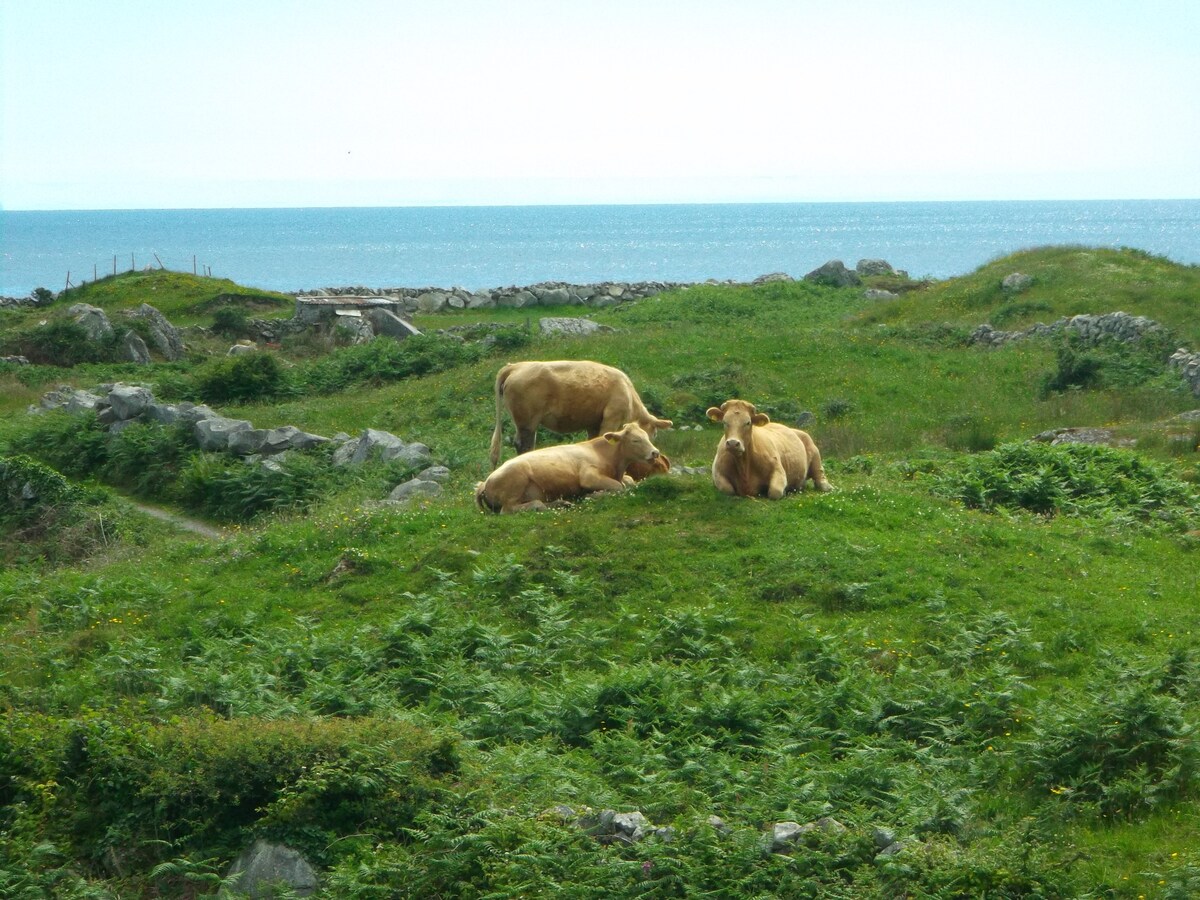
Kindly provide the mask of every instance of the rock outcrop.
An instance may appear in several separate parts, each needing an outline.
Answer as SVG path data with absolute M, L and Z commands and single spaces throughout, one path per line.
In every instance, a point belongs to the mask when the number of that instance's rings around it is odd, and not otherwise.
M 831 260 L 803 276 L 805 281 L 835 287 L 843 287 L 860 285 L 863 281 L 856 272 L 848 269 L 841 260 Z

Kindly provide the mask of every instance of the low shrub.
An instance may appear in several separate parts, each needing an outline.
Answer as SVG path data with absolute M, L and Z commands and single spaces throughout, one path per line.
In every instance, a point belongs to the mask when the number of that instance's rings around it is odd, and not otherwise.
M 480 344 L 465 342 L 458 338 L 444 335 L 417 335 L 399 342 L 380 340 L 337 350 L 312 364 L 298 377 L 305 390 L 321 393 L 332 393 L 359 384 L 379 384 L 439 372 L 477 361 L 484 354 Z
M 179 476 L 178 490 L 181 502 L 197 512 L 221 521 L 246 521 L 261 513 L 302 508 L 320 497 L 331 484 L 333 476 L 326 461 L 320 457 L 298 453 L 287 454 L 274 466 L 236 461 L 225 455 L 197 453 L 191 456 L 183 466 Z
M 112 360 L 118 339 L 115 333 L 106 340 L 96 341 L 90 338 L 83 327 L 68 319 L 56 319 L 43 325 L 18 333 L 5 342 L 3 355 L 22 355 L 34 364 L 69 367 L 84 363 Z
M 1071 703 L 1048 704 L 1035 719 L 1034 735 L 1028 743 L 1027 774 L 1033 786 L 1106 817 L 1134 817 L 1146 814 L 1161 803 L 1189 795 L 1199 783 L 1200 749 L 1195 740 L 1195 727 L 1187 723 L 1184 703 L 1173 694 L 1157 692 L 1135 681 L 1114 685 L 1109 681 Z
M 237 356 L 224 358 L 210 363 L 196 376 L 196 391 L 206 403 L 220 404 L 263 401 L 273 399 L 288 394 L 291 388 L 289 376 L 273 353 L 253 352 Z
M 27 454 L 46 463 L 67 476 L 81 478 L 91 476 L 106 463 L 108 456 L 107 432 L 93 413 L 71 414 L 61 411 L 53 411 L 33 419 L 32 423 L 10 437 L 8 441 L 10 452 Z
M 54 470 L 25 455 L 0 456 L 0 526 L 21 527 L 40 519 L 59 518 L 83 500 L 83 492 Z
M 132 423 L 108 439 L 107 459 L 100 472 L 106 480 L 130 489 L 140 496 L 166 498 L 177 479 L 185 458 L 195 447 L 187 426 L 179 425 L 166 427 L 155 424 Z
M 249 336 L 248 326 L 249 316 L 246 310 L 239 306 L 224 306 L 214 311 L 212 328 L 213 332 L 233 340 L 244 338 Z
M 1067 337 L 1056 349 L 1056 368 L 1041 378 L 1039 396 L 1044 399 L 1053 394 L 1070 390 L 1117 389 L 1137 387 L 1166 377 L 1164 364 L 1176 345 L 1170 332 L 1163 331 L 1146 334 L 1137 341 L 1120 341 L 1109 338 L 1091 346 L 1085 346 L 1077 338 Z
M 232 723 L 198 715 L 155 725 L 142 718 L 92 715 L 68 722 L 16 714 L 0 736 L 0 796 L 29 820 L 22 825 L 85 852 L 97 872 L 146 875 L 163 860 L 199 851 L 231 858 L 257 836 L 288 843 L 322 866 L 342 853 L 339 840 L 369 832 L 377 839 L 399 840 L 438 791 L 439 779 L 458 770 L 458 748 L 453 738 L 405 723 L 341 719 L 286 721 L 240 720 Z M 51 770 L 45 772 L 25 762 L 31 753 Z
M 103 511 L 98 510 L 106 498 L 100 493 L 74 485 L 57 471 L 25 455 L 0 456 L 0 561 L 46 560 L 50 562 L 69 561 L 83 557 L 117 536 L 115 516 L 110 515 L 106 524 Z
M 642 398 L 649 409 L 661 408 L 666 416 L 678 421 L 701 421 L 705 419 L 707 408 L 720 405 L 729 399 L 739 397 L 743 392 L 743 373 L 741 367 L 736 365 L 726 365 L 716 369 L 685 373 L 672 379 L 669 392 L 665 398 L 658 391 L 650 391 Z
M 1037 442 L 1015 442 L 971 458 L 941 479 L 937 489 L 971 507 L 990 510 L 1002 507 L 1022 509 L 1045 515 L 1064 514 L 1105 518 L 1117 523 L 1162 524 L 1185 531 L 1200 520 L 1200 497 L 1191 486 L 1174 476 L 1167 467 L 1147 460 L 1135 452 L 1095 445 L 1069 443 L 1056 445 Z
M 853 411 L 854 405 L 850 400 L 843 398 L 833 398 L 824 402 L 821 406 L 821 415 L 823 420 L 832 422 L 846 417 Z

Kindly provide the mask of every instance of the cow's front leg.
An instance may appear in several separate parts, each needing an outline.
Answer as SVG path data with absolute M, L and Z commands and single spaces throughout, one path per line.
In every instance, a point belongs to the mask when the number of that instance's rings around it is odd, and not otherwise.
M 737 491 L 733 482 L 723 474 L 714 468 L 712 472 L 712 478 L 715 488 L 721 493 L 733 496 L 737 496 Z
M 768 486 L 767 494 L 769 499 L 777 500 L 783 497 L 786 491 L 787 483 L 786 473 L 782 467 L 778 467 L 772 472 Z
M 624 490 L 625 486 L 623 482 L 614 479 L 596 470 L 586 470 L 580 474 L 580 486 L 587 491 L 619 491 Z

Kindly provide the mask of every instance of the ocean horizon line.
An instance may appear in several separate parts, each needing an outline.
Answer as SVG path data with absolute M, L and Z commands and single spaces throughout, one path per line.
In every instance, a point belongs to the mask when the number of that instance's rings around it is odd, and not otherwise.
M 337 210 L 359 210 L 510 209 L 611 208 L 619 209 L 648 207 L 657 208 L 768 206 L 786 206 L 953 205 L 1012 204 L 1031 205 L 1048 204 L 1169 203 L 1200 203 L 1200 197 L 1098 197 L 1094 198 L 994 198 L 843 200 L 733 200 L 685 201 L 586 202 L 497 203 L 339 204 L 274 205 L 262 206 L 139 206 L 117 207 L 49 207 L 10 209 L 0 204 L 0 213 L 92 213 L 157 212 L 227 212 Z

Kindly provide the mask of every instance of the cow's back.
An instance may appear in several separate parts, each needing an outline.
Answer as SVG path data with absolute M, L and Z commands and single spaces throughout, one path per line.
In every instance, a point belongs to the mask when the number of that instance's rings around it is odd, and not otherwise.
M 563 360 L 559 361 L 531 361 L 522 363 L 508 376 L 504 389 L 506 402 L 515 421 L 536 423 L 552 431 L 565 434 L 584 431 L 594 434 L 607 427 L 618 427 L 633 418 L 632 399 L 636 396 L 629 378 L 620 370 L 596 362 Z

